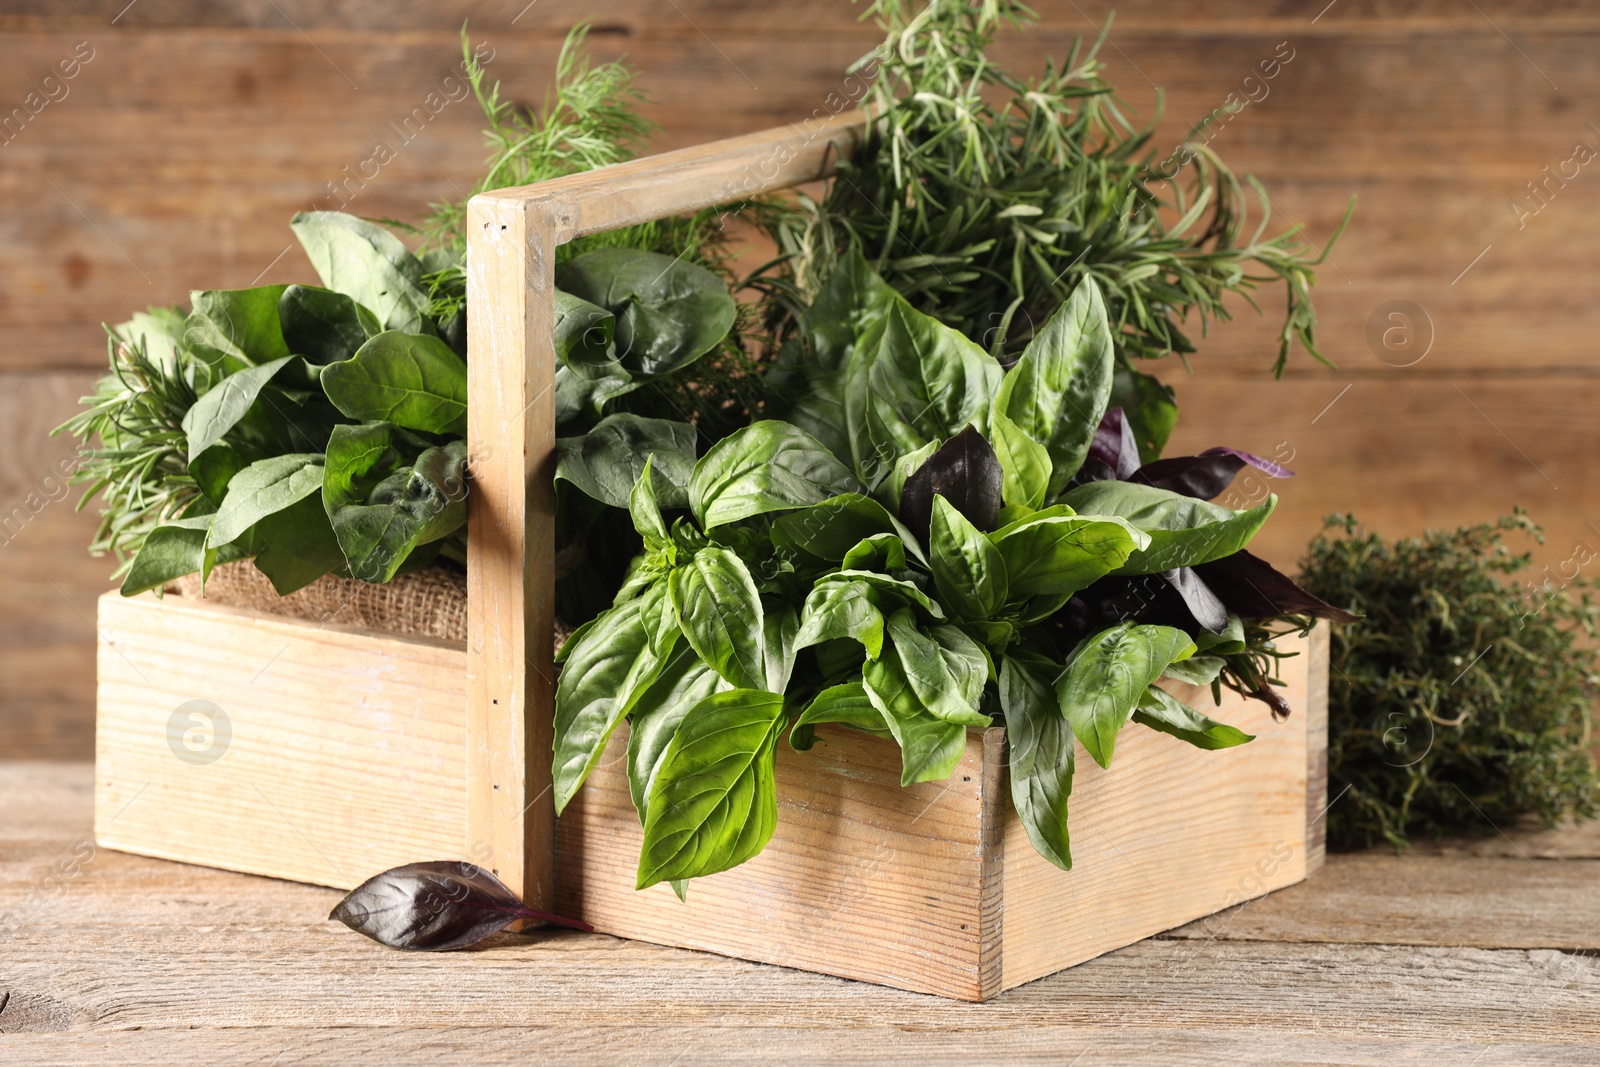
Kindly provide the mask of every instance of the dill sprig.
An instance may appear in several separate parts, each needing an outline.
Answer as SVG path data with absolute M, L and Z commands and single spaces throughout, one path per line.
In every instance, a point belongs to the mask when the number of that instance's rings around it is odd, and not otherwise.
M 847 249 L 859 246 L 878 272 L 919 309 L 968 334 L 1003 358 L 1018 353 L 1085 275 L 1094 277 L 1104 291 L 1123 360 L 1192 353 L 1195 347 L 1180 325 L 1193 312 L 1203 335 L 1211 321 L 1231 318 L 1223 297 L 1237 292 L 1255 307 L 1251 292 L 1266 284 L 1283 284 L 1287 302 L 1275 370 L 1281 375 L 1295 341 L 1319 359 L 1310 289 L 1338 231 L 1321 254 L 1299 240 L 1298 229 L 1264 239 L 1271 208 L 1258 183 L 1237 178 L 1205 145 L 1191 145 L 1187 170 L 1164 182 L 1154 170 L 1153 125 L 1137 127 L 1101 71 L 1096 46 L 1075 42 L 1063 65 L 1048 62 L 1043 75 L 1023 81 L 994 64 L 985 53 L 1001 24 L 1029 26 L 1036 16 L 1015 1 L 872 0 L 865 11 L 885 32 L 884 44 L 851 67 L 852 73 L 877 76 L 863 104 L 879 111 L 862 152 L 841 167 L 820 201 L 801 196 L 794 210 L 772 216 L 772 234 L 785 258 L 781 272 L 753 280 L 776 305 L 777 341 Z M 1247 239 L 1247 183 L 1257 195 L 1262 219 Z

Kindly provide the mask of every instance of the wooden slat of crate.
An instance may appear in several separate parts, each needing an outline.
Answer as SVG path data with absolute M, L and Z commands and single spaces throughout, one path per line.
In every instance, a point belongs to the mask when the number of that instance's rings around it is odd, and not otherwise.
M 99 700 L 96 742 L 96 838 L 103 846 L 233 870 L 347 888 L 384 869 L 410 861 L 462 856 L 466 840 L 465 652 L 461 645 L 429 638 L 406 638 L 271 616 L 257 612 L 146 595 L 127 600 L 112 592 L 99 600 Z M 168 744 L 169 716 L 190 700 L 211 700 L 227 714 L 233 735 L 227 749 L 211 764 L 186 763 Z

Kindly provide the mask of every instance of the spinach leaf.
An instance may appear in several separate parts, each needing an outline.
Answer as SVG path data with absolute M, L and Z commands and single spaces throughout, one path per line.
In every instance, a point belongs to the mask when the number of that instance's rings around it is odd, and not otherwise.
M 225 378 L 195 401 L 182 418 L 181 425 L 187 437 L 189 462 L 193 461 L 218 442 L 244 418 L 266 385 L 293 358 L 286 356 L 262 364 L 243 368 Z
M 972 427 L 968 427 L 938 448 L 905 482 L 900 498 L 900 519 L 919 537 L 928 537 L 935 495 L 942 495 L 979 530 L 990 531 L 998 526 L 1002 497 L 1003 472 L 995 453 L 985 438 Z
M 616 322 L 611 312 L 576 296 L 558 289 L 554 293 L 555 320 L 553 330 L 553 341 L 557 359 L 575 374 L 587 380 L 596 380 L 610 375 L 618 365 L 612 345 Z
M 716 545 L 701 548 L 687 564 L 674 570 L 669 578 L 672 605 L 676 609 L 687 640 L 704 661 L 736 688 L 762 690 L 767 682 L 765 639 L 765 615 L 756 586 L 744 562 L 732 551 Z
M 863 647 L 868 658 L 875 659 L 881 654 L 886 624 L 869 585 L 860 581 L 820 581 L 808 595 L 800 619 L 799 631 L 795 642 L 796 648 L 807 648 L 826 641 L 847 638 L 858 641 Z
M 220 505 L 226 494 L 228 484 L 232 477 L 248 465 L 248 461 L 240 452 L 224 442 L 217 442 L 200 454 L 191 456 L 188 465 L 189 473 L 204 496 L 213 505 Z
M 591 497 L 615 508 L 629 507 L 630 495 L 648 462 L 652 468 L 653 491 L 660 506 L 679 509 L 688 505 L 687 486 L 695 465 L 696 431 L 689 424 L 619 412 L 602 419 L 593 429 L 582 435 L 557 439 L 557 480 L 566 480 Z
M 1071 515 L 1068 508 L 1051 508 L 1003 527 L 991 537 L 1008 570 L 1010 596 L 1016 598 L 1038 595 L 1066 595 L 1077 592 L 1120 567 L 1137 548 L 1149 544 L 1150 537 L 1123 520 Z
M 1077 487 L 1063 497 L 1063 502 L 1081 514 L 1119 516 L 1150 535 L 1150 545 L 1134 551 L 1115 574 L 1148 574 L 1201 564 L 1238 552 L 1249 541 L 1276 507 L 1277 497 L 1271 495 L 1263 505 L 1239 513 L 1211 503 L 1148 486 L 1116 481 L 1097 481 Z
M 1133 720 L 1152 729 L 1169 734 L 1201 749 L 1214 750 L 1237 746 L 1254 739 L 1254 735 L 1246 734 L 1236 728 L 1216 721 L 1184 704 L 1165 691 L 1152 685 L 1141 699 L 1133 714 Z
M 642 824 L 647 813 L 649 793 L 667 748 L 684 717 L 706 697 L 729 690 L 728 683 L 702 661 L 690 646 L 683 644 L 675 648 L 654 680 L 638 697 L 631 712 L 627 753 L 630 793 Z
M 1068 300 L 1033 339 L 1001 385 L 993 407 L 1010 418 L 1021 431 L 1048 450 L 1052 467 L 1046 498 L 1054 500 L 1083 463 L 1096 428 L 1108 405 L 1113 375 L 1112 337 L 1101 292 L 1092 278 L 1085 276 Z
M 1191 656 L 1195 647 L 1186 633 L 1170 627 L 1123 623 L 1086 638 L 1073 653 L 1055 685 L 1061 712 L 1090 756 L 1103 767 L 1109 767 L 1117 735 L 1149 687 L 1172 662 Z
M 774 761 L 776 742 L 784 721 L 783 697 L 752 689 L 736 689 L 705 698 L 686 715 L 668 746 L 649 793 L 637 883 L 639 890 L 662 881 L 709 875 L 737 865 L 759 854 L 771 837 L 776 821 Z
M 438 337 L 390 329 L 365 342 L 352 358 L 326 366 L 320 378 L 328 398 L 345 416 L 358 421 L 383 420 L 408 429 L 437 434 L 462 435 L 466 434 L 467 379 L 465 362 Z
M 888 729 L 883 715 L 872 702 L 862 684 L 853 682 L 834 686 L 824 690 L 815 697 L 796 721 L 790 733 L 790 746 L 799 751 L 808 751 L 815 742 L 815 726 L 824 723 L 842 723 L 876 736 L 885 737 L 893 736 Z
M 212 383 L 247 367 L 288 357 L 292 354 L 285 343 L 278 315 L 278 302 L 286 285 L 273 285 L 241 290 L 208 290 L 191 292 L 192 312 L 185 321 L 182 345 L 210 368 Z
M 558 681 L 555 702 L 555 747 L 552 772 L 555 806 L 558 814 L 564 810 L 599 759 L 612 732 L 624 716 L 631 693 L 630 680 L 636 683 L 654 658 L 647 649 L 646 633 L 642 618 L 643 603 L 636 599 L 605 612 L 568 650 Z
M 207 548 L 216 548 L 234 541 L 259 521 L 321 491 L 324 479 L 324 457 L 319 454 L 290 454 L 257 460 L 230 479 L 227 494 L 211 525 L 207 541 Z
M 708 270 L 684 260 L 634 248 L 611 247 L 598 249 L 573 258 L 557 272 L 558 289 L 615 315 L 614 338 L 617 361 L 635 376 L 645 381 L 680 370 L 713 349 L 727 334 L 736 319 L 737 306 L 724 283 Z
M 986 535 L 974 526 L 942 495 L 934 498 L 929 545 L 931 568 L 942 603 L 964 619 L 985 620 L 996 614 L 1009 598 L 1007 566 L 999 550 Z
M 230 550 L 240 551 L 240 558 L 253 553 L 255 565 L 270 581 L 279 596 L 286 596 L 325 575 L 345 567 L 345 560 L 320 499 L 311 495 L 258 521 L 241 541 L 218 550 L 215 562 L 228 562 Z
M 912 555 L 920 559 L 923 553 L 914 536 L 876 500 L 859 493 L 843 493 L 805 508 L 785 514 L 773 520 L 771 536 L 775 545 L 806 552 L 824 560 L 839 562 L 865 539 L 882 533 L 899 537 Z
M 366 220 L 337 211 L 298 212 L 291 221 L 291 227 L 324 285 L 370 310 L 386 329 L 418 334 L 429 328 L 431 302 L 421 264 L 390 231 Z
M 371 583 L 389 582 L 416 547 L 436 541 L 459 529 L 466 519 L 466 444 L 460 439 L 445 445 L 424 450 L 411 467 L 399 469 L 374 485 L 363 503 L 330 505 L 329 516 L 352 577 Z
M 858 491 L 860 487 L 847 468 L 814 437 L 787 423 L 770 420 L 755 422 L 715 444 L 696 465 L 689 484 L 689 505 L 705 530 L 756 515 L 805 507 L 838 495 Z
M 394 426 L 383 421 L 356 425 L 342 424 L 335 427 L 330 435 L 324 459 L 323 500 L 330 511 L 346 505 L 364 503 L 372 489 L 386 477 L 394 473 L 400 464 L 400 454 L 394 444 Z
M 314 365 L 323 365 L 348 359 L 370 338 L 382 332 L 383 327 L 374 314 L 345 294 L 313 286 L 292 285 L 285 288 L 278 302 L 278 311 L 284 340 L 289 350 Z
M 904 667 L 896 656 L 886 655 L 866 664 L 862 673 L 862 684 L 872 704 L 877 708 L 902 751 L 902 786 L 949 777 L 960 760 L 966 747 L 966 726 L 939 717 L 928 711 L 908 680 Z
M 219 550 L 207 548 L 207 537 L 214 516 L 208 514 L 169 520 L 152 529 L 136 554 L 120 588 L 121 596 L 133 596 L 149 590 L 162 588 L 170 582 L 192 573 L 208 572 L 207 555 L 215 562 Z
M 859 346 L 852 356 L 861 387 L 850 386 L 845 402 L 857 472 L 869 485 L 881 479 L 895 458 L 976 425 L 980 432 L 988 427 L 989 413 L 1004 374 L 997 360 L 957 331 L 911 308 L 902 298 L 891 304 L 873 336 L 873 347 Z
M 1013 805 L 1038 853 L 1063 870 L 1071 870 L 1068 806 L 1075 767 L 1075 738 L 1070 725 L 1062 715 L 1051 689 L 1049 663 L 1005 655 L 999 668 L 998 691 L 1007 731 L 1010 784 Z

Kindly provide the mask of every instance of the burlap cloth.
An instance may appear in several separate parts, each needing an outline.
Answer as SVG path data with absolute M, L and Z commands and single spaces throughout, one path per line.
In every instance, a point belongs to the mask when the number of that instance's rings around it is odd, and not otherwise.
M 384 585 L 327 575 L 289 596 L 279 596 L 267 578 L 249 560 L 217 566 L 205 583 L 204 598 L 209 602 L 311 621 L 353 626 L 405 635 L 428 636 L 466 643 L 468 606 L 465 576 L 436 566 L 399 576 Z M 168 592 L 191 598 L 201 597 L 201 576 L 193 573 L 169 585 Z M 557 619 L 552 638 L 558 650 L 572 629 Z

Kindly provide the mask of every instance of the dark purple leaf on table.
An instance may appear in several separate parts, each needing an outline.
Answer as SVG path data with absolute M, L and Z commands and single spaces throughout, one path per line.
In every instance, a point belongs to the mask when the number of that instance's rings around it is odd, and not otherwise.
M 329 917 L 388 947 L 416 951 L 446 951 L 471 946 L 518 920 L 530 920 L 592 931 L 587 924 L 529 908 L 491 873 L 466 861 L 437 861 L 404 865 L 378 874 L 350 892 L 335 908 Z
M 990 443 L 973 427 L 969 426 L 938 449 L 906 481 L 902 491 L 900 510 L 900 520 L 925 542 L 929 533 L 934 495 L 941 495 L 978 529 L 987 532 L 997 529 L 1001 504 L 1002 468 Z
M 1140 468 L 1139 450 L 1132 428 L 1121 407 L 1113 407 L 1105 413 L 1097 427 L 1089 449 L 1088 458 L 1102 463 L 1113 472 L 1116 479 L 1126 481 Z
M 1342 623 L 1356 622 L 1362 617 L 1323 601 L 1263 560 L 1246 551 L 1241 551 L 1194 568 L 1231 612 L 1247 618 L 1268 618 L 1286 615 L 1306 615 Z

